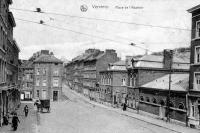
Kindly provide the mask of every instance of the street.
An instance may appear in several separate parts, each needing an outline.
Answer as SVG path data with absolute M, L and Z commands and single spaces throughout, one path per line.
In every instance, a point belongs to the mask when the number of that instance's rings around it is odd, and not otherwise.
M 182 130 L 178 131 L 174 131 L 163 127 L 158 125 L 152 124 L 129 116 L 123 115 L 114 111 L 92 104 L 76 93 L 72 90 L 70 90 L 65 84 L 63 87 L 63 95 L 61 101 L 57 102 L 51 102 L 51 113 L 40 113 L 36 111 L 36 107 L 33 106 L 33 102 L 22 102 L 21 107 L 17 110 L 20 121 L 20 123 L 17 131 L 14 132 L 18 133 L 160 133 L 160 132 L 164 133 L 168 133 L 183 132 Z M 10 125 L 4 126 L 0 128 L 0 133 L 9 133 L 13 132 Z M 29 105 L 29 114 L 27 118 L 24 115 L 23 109 L 25 105 Z M 186 132 L 198 132 L 198 130 L 188 129 L 183 131 Z
M 115 112 L 110 111 L 100 107 L 95 106 L 83 101 L 81 98 L 75 95 L 64 86 L 63 90 L 66 95 L 64 100 L 60 102 L 53 102 L 51 105 L 51 113 L 44 113 L 40 115 L 40 119 L 39 132 L 42 133 L 48 132 L 49 133 L 126 133 L 158 133 L 162 132 L 163 133 L 168 133 L 173 131 L 166 129 L 138 120 L 125 116 L 119 114 Z

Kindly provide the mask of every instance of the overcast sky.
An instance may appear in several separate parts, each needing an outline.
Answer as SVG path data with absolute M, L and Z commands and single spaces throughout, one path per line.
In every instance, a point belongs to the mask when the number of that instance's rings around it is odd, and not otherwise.
M 127 55 L 143 54 L 145 51 L 139 48 L 133 47 L 129 45 L 132 42 L 142 47 L 150 49 L 152 51 L 160 51 L 166 48 L 172 49 L 173 48 L 189 46 L 190 44 L 190 31 L 165 28 L 158 28 L 136 24 L 141 24 L 168 27 L 172 27 L 184 29 L 191 29 L 191 14 L 186 11 L 188 9 L 199 4 L 200 4 L 200 0 L 191 0 L 193 1 L 185 0 L 15 0 L 10 8 L 14 15 L 17 25 L 14 30 L 14 36 L 16 39 L 21 50 L 20 55 L 20 59 L 28 59 L 33 53 L 42 49 L 48 49 L 53 52 L 59 58 L 63 56 L 70 60 L 76 56 L 84 52 L 85 49 L 90 48 L 98 48 L 102 50 L 109 49 L 115 49 L 120 57 L 124 58 Z M 49 12 L 83 17 L 130 22 L 132 24 L 86 19 L 74 17 L 53 15 L 54 14 L 40 14 L 38 13 L 21 11 L 12 9 L 13 8 L 33 10 L 38 7 L 40 8 L 45 12 Z M 33 23 L 21 21 L 17 19 L 22 19 L 39 22 L 42 19 L 48 25 L 59 27 L 61 29 L 58 29 Z M 85 13 L 80 10 L 80 5 L 85 5 L 89 8 Z M 93 8 L 96 6 L 103 6 L 103 8 Z M 119 7 L 129 7 L 126 9 L 119 9 Z M 72 31 L 67 31 L 66 29 L 70 30 Z M 136 7 L 138 8 L 131 8 Z

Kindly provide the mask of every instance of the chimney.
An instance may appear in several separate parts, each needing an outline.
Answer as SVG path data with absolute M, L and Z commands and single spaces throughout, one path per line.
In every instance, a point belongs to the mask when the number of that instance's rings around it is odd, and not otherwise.
M 173 50 L 165 49 L 163 53 L 163 68 L 169 69 L 170 67 L 170 61 L 172 63 L 171 66 L 173 63 Z
M 129 67 L 132 56 L 126 56 L 125 59 L 125 63 L 127 69 Z
M 41 50 L 41 54 L 49 55 L 49 50 Z
M 106 49 L 106 53 L 116 53 L 116 50 L 110 49 Z

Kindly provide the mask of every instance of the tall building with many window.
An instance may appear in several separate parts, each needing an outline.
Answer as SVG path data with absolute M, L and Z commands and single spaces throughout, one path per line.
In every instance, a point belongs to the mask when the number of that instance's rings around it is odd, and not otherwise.
M 18 72 L 19 68 L 18 55 L 20 50 L 17 45 L 16 41 L 13 38 L 13 29 L 16 25 L 12 12 L 9 11 L 9 7 L 11 3 L 12 5 L 12 0 L 0 0 L 0 127 L 2 122 L 1 121 L 3 117 L 4 116 L 15 109 L 18 105 L 20 101 L 20 96 L 18 80 Z
M 38 54 L 38 55 L 33 62 L 34 80 L 33 94 L 33 98 L 38 99 L 49 99 L 53 101 L 57 101 L 61 98 L 62 92 L 62 80 L 63 66 L 63 62 L 55 57 L 52 52 L 50 54 L 48 50 L 41 50 L 40 54 Z
M 190 61 L 191 65 L 190 70 L 190 76 L 189 89 L 188 102 L 189 108 L 188 106 L 189 115 L 188 113 L 189 121 L 189 125 L 194 126 L 199 126 L 200 124 L 200 85 L 200 5 L 198 5 L 188 10 L 188 12 L 192 14 L 192 23 L 191 42 L 191 52 Z

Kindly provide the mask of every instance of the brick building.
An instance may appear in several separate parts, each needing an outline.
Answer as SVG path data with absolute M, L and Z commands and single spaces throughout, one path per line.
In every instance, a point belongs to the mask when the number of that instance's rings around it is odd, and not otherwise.
M 192 126 L 199 126 L 200 124 L 200 5 L 198 5 L 188 10 L 188 12 L 192 14 L 192 23 L 191 42 L 191 49 L 190 64 L 191 62 L 190 72 L 189 91 L 188 99 L 189 109 L 189 115 L 188 113 L 189 121 L 189 125 Z
M 108 104 L 113 104 L 117 106 L 121 105 L 121 104 L 125 97 L 127 93 L 127 91 L 126 82 L 128 77 L 126 68 L 126 64 L 124 60 L 122 60 L 114 63 L 110 63 L 108 69 L 104 71 L 101 71 L 100 74 L 101 79 L 100 82 L 100 86 L 99 90 L 100 94 L 100 101 L 110 103 Z
M 57 101 L 57 100 L 61 99 L 62 92 L 62 88 L 63 62 L 55 57 L 52 52 L 50 54 L 48 50 L 41 50 L 41 51 L 33 55 L 33 57 L 29 60 L 33 60 L 33 70 L 34 76 L 33 78 L 34 82 L 33 93 L 33 98 L 35 99 L 39 98 L 40 99 L 49 99 L 53 101 Z
M 9 5 L 12 4 L 12 0 L 1 0 L 0 3 L 0 54 L 0 124 L 1 126 L 3 116 L 12 111 L 16 108 L 20 101 L 19 101 L 20 96 L 18 83 L 18 68 L 19 70 L 18 63 L 18 54 L 20 50 L 19 49 L 16 42 L 13 38 L 13 29 L 16 25 L 12 12 L 9 11 Z
M 160 114 L 166 112 L 166 107 L 161 109 L 164 111 L 159 113 L 159 108 L 162 104 L 162 106 L 166 106 L 167 101 L 166 100 L 168 94 L 169 80 L 167 80 L 168 75 L 170 70 L 170 60 L 172 60 L 172 81 L 175 81 L 171 83 L 173 88 L 172 87 L 171 99 L 175 100 L 170 102 L 175 106 L 170 108 L 172 117 L 173 119 L 177 119 L 179 121 L 184 121 L 185 119 L 187 117 L 183 117 L 184 119 L 178 119 L 176 114 L 177 109 L 179 111 L 177 103 L 173 103 L 177 99 L 181 97 L 181 99 L 183 106 L 186 107 L 186 99 L 187 80 L 187 76 L 189 72 L 189 62 L 188 58 L 184 56 L 180 57 L 175 56 L 172 58 L 169 56 L 170 52 L 165 49 L 163 55 L 146 55 L 138 59 L 132 60 L 132 66 L 128 68 L 127 97 L 127 104 L 129 108 L 134 109 L 145 111 L 159 116 L 162 118 L 166 116 Z M 181 112 L 186 116 L 185 108 Z M 176 88 L 178 83 L 182 87 Z
M 117 61 L 120 59 L 117 57 L 117 53 L 113 50 L 100 51 L 99 49 L 86 49 L 84 53 L 80 55 L 73 59 L 72 60 L 72 61 L 65 66 L 65 76 L 70 87 L 78 92 L 82 93 L 86 96 L 92 98 L 90 99 L 98 100 L 99 98 L 99 93 L 100 92 L 96 91 L 99 86 L 100 79 L 100 75 L 99 72 L 107 69 L 109 63 L 112 63 Z
M 32 100 L 33 90 L 34 83 L 33 80 L 34 75 L 33 72 L 34 68 L 33 70 L 33 62 L 28 60 L 23 60 L 20 68 L 21 68 L 22 77 L 21 90 L 21 100 Z

